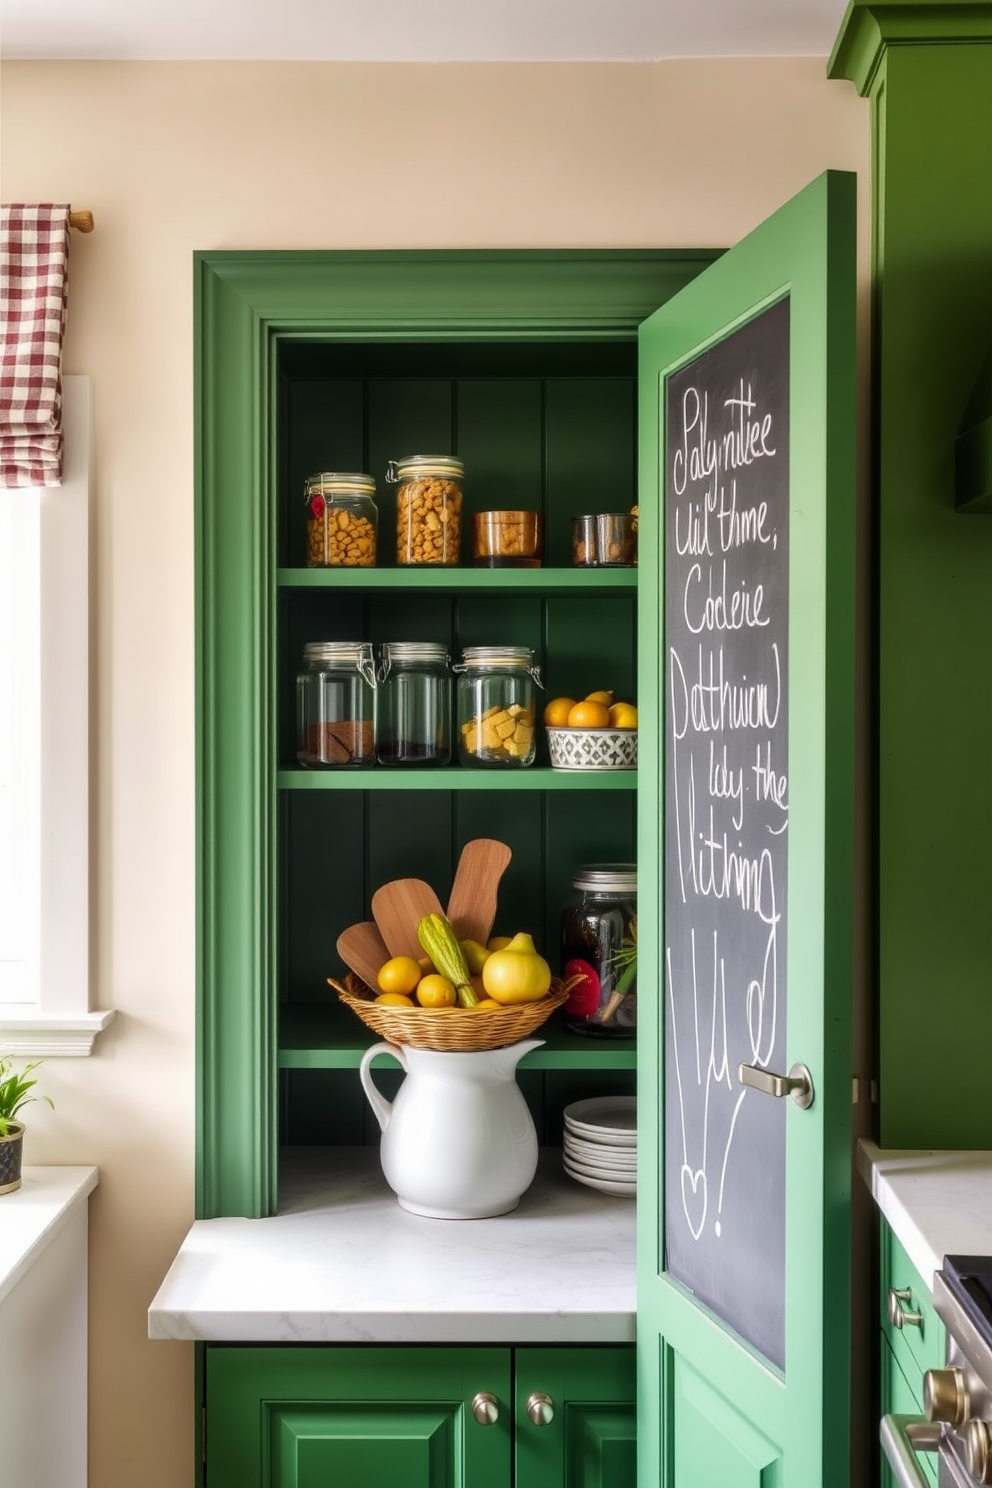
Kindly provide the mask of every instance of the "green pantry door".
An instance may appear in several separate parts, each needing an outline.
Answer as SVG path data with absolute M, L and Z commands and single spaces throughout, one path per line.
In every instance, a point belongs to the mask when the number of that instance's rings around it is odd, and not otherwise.
M 639 776 L 639 942 L 658 969 L 659 998 L 641 998 L 638 1039 L 640 1110 L 662 1118 L 641 1122 L 638 1215 L 639 1485 L 655 1488 L 835 1488 L 849 1477 L 850 1055 L 853 770 L 855 178 L 827 172 L 641 325 L 641 654 L 658 660 L 639 672 L 644 745 Z M 645 560 L 664 582 L 646 584 Z

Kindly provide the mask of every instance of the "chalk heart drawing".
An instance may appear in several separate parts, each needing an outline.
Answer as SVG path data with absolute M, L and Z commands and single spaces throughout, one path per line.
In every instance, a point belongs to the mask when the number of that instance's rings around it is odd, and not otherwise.
M 707 1181 L 704 1169 L 692 1170 L 688 1163 L 683 1163 L 681 1170 L 681 1187 L 684 1213 L 694 1240 L 698 1240 L 704 1227 L 708 1204 Z M 693 1214 L 698 1214 L 698 1224 L 694 1222 Z

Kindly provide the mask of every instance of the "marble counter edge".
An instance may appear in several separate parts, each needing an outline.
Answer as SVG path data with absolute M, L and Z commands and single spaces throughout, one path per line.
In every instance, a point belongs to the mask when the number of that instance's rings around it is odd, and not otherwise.
M 99 1180 L 99 1168 L 87 1165 L 31 1166 L 23 1167 L 21 1188 L 0 1197 L 0 1302 L 4 1299 L 66 1225 L 96 1187 Z
M 945 1254 L 992 1252 L 992 1150 L 884 1149 L 868 1139 L 859 1139 L 857 1151 L 858 1172 L 869 1187 L 878 1208 L 926 1285 L 932 1291 L 934 1273 L 942 1267 Z M 977 1219 L 950 1209 L 943 1194 L 951 1183 L 965 1183 L 978 1197 Z M 976 1228 L 985 1236 L 976 1243 Z

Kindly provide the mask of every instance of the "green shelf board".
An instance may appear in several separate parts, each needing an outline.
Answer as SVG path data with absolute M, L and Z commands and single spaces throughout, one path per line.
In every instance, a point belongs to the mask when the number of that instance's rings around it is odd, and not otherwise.
M 537 767 L 518 769 L 479 769 L 448 767 L 421 770 L 385 767 L 381 769 L 303 770 L 284 769 L 277 772 L 277 785 L 280 790 L 344 790 L 377 791 L 424 789 L 455 791 L 529 790 L 534 791 L 588 790 L 595 791 L 635 791 L 637 786 L 637 770 L 604 770 L 574 771 Z
M 377 1040 L 352 1014 L 336 1004 L 282 1004 L 279 1015 L 280 1023 L 278 1064 L 281 1069 L 356 1069 L 366 1049 Z M 535 1035 L 546 1039 L 544 1046 L 525 1055 L 519 1069 L 567 1069 L 636 1070 L 636 1046 L 633 1041 L 597 1039 L 570 1033 L 551 1019 L 551 1026 L 545 1026 Z
M 612 592 L 619 593 L 637 591 L 637 569 L 618 567 L 541 568 L 528 570 L 516 569 L 491 570 L 459 567 L 441 568 L 428 566 L 417 568 L 278 568 L 279 589 L 322 589 L 376 592 L 422 592 L 431 594 L 474 591 L 524 594 Z

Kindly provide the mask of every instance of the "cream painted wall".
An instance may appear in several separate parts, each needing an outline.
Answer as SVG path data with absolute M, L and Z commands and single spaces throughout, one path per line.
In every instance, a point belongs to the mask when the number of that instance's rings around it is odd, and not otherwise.
M 92 375 L 96 419 L 94 734 L 95 1002 L 119 1011 L 90 1060 L 49 1061 L 44 1074 L 57 1110 L 33 1108 L 27 1162 L 96 1162 L 103 1178 L 92 1200 L 90 1488 L 185 1488 L 192 1483 L 193 1347 L 146 1340 L 146 1308 L 194 1213 L 194 819 L 192 251 L 211 248 L 614 247 L 729 245 L 827 166 L 860 173 L 862 304 L 867 280 L 868 110 L 849 84 L 826 82 L 824 60 L 627 65 L 5 64 L 0 73 L 0 190 L 5 201 L 65 200 L 95 212 L 96 233 L 73 237 L 66 370 Z

